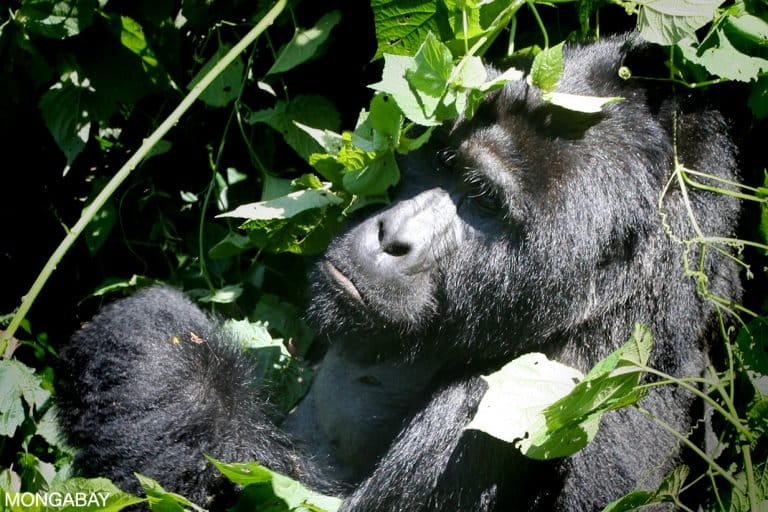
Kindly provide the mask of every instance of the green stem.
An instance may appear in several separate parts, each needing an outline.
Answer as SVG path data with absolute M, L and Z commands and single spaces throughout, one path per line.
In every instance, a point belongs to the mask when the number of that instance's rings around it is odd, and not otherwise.
M 173 111 L 144 142 L 112 178 L 91 203 L 84 210 L 77 222 L 70 230 L 48 260 L 23 299 L 7 329 L 0 338 L 0 354 L 4 353 L 8 342 L 14 334 L 42 289 L 53 272 L 75 241 L 104 204 L 157 143 L 175 126 L 183 115 L 212 82 L 267 28 L 271 25 L 286 6 L 287 0 L 277 0 L 271 10 L 198 82 Z
M 528 5 L 534 16 L 540 30 L 543 36 L 545 50 L 549 48 L 549 40 L 547 31 L 545 26 L 534 4 L 533 0 L 527 0 Z
M 640 407 L 636 407 L 639 411 L 676 438 L 703 459 L 709 466 L 713 470 L 725 479 L 734 487 L 744 492 L 743 488 L 734 477 L 717 463 L 690 440 L 664 421 L 655 416 L 647 410 Z
M 741 446 L 744 461 L 747 484 L 747 494 L 750 505 L 750 510 L 758 510 L 758 501 L 756 491 L 756 484 L 751 457 L 751 452 L 749 443 L 743 442 Z
M 658 376 L 664 379 L 672 382 L 683 388 L 708 403 L 713 409 L 719 413 L 741 433 L 749 439 L 753 438 L 751 432 L 740 422 L 738 418 L 725 409 L 708 395 L 692 385 L 682 380 L 650 367 L 642 365 L 636 365 L 640 370 L 647 373 Z

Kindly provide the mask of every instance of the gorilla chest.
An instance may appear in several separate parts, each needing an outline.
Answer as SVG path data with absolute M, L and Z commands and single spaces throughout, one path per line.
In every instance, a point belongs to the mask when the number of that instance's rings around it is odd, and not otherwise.
M 394 365 L 391 361 L 373 364 L 360 364 L 347 357 L 333 346 L 323 361 L 308 395 L 286 420 L 284 426 L 310 452 L 329 467 L 334 478 L 344 481 L 354 481 L 366 476 L 389 446 L 434 374 L 434 365 L 427 363 Z

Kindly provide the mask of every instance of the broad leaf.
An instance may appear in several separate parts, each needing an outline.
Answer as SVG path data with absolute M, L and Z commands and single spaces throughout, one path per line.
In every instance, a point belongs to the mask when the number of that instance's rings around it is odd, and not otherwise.
M 321 44 L 326 41 L 332 29 L 341 19 L 341 13 L 338 11 L 331 11 L 323 16 L 313 28 L 302 30 L 297 30 L 293 37 L 285 47 L 281 49 L 273 65 L 270 69 L 267 74 L 274 74 L 287 71 L 312 58 L 316 53 Z

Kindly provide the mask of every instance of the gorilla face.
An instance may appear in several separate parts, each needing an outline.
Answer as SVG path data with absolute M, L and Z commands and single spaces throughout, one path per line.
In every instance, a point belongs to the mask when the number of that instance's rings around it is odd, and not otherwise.
M 623 56 L 596 46 L 568 56 L 559 91 L 592 96 L 619 96 L 625 98 L 596 114 L 572 112 L 542 101 L 538 91 L 523 81 L 511 83 L 488 98 L 471 120 L 462 119 L 435 138 L 430 147 L 404 159 L 402 180 L 389 207 L 353 225 L 335 239 L 314 272 L 310 316 L 321 332 L 362 356 L 379 358 L 399 353 L 414 356 L 426 350 L 464 358 L 512 356 L 550 342 L 553 335 L 567 336 L 568 330 L 624 301 L 638 289 L 631 279 L 642 279 L 643 256 L 639 250 L 657 218 L 656 202 L 670 165 L 669 118 L 662 107 L 650 116 L 644 91 L 623 82 L 617 75 Z

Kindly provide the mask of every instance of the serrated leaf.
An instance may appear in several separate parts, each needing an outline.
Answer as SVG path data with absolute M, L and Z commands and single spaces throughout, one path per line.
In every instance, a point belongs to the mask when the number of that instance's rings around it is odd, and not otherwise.
M 697 48 L 694 45 L 693 41 L 689 39 L 684 41 L 679 45 L 686 58 L 699 65 L 703 66 L 711 73 L 717 76 L 738 81 L 746 82 L 756 79 L 761 72 L 768 71 L 768 60 L 743 54 L 735 48 L 721 28 L 709 36 L 704 44 Z
M 402 55 L 413 55 L 426 37 L 428 33 L 440 33 L 437 12 L 437 4 L 432 0 L 410 0 L 406 2 L 398 0 L 372 0 L 371 5 L 374 15 L 374 22 L 376 30 L 377 50 L 374 59 L 379 59 L 383 54 Z
M 343 186 L 349 192 L 356 195 L 382 195 L 386 193 L 388 188 L 398 182 L 400 175 L 398 166 L 393 153 L 390 151 L 379 156 L 359 170 L 344 173 L 343 178 Z
M 336 204 L 340 204 L 344 201 L 332 192 L 326 189 L 308 189 L 293 192 L 279 198 L 242 205 L 229 212 L 220 214 L 216 217 L 228 217 L 252 220 L 287 219 L 307 210 Z
M 542 95 L 542 99 L 553 104 L 569 110 L 587 113 L 599 113 L 604 105 L 616 102 L 624 99 L 620 97 L 595 97 L 556 92 L 550 92 Z
M 304 211 L 289 219 L 251 220 L 242 225 L 242 229 L 248 230 L 248 235 L 255 247 L 271 253 L 282 253 L 286 252 L 298 254 L 311 255 L 317 254 L 324 250 L 340 224 L 340 210 L 333 205 L 327 208 L 315 208 Z
M 221 72 L 200 96 L 200 100 L 213 107 L 223 107 L 227 105 L 238 97 L 242 87 L 244 68 L 243 59 L 239 56 Z M 190 91 L 208 72 L 215 65 L 225 56 L 231 47 L 222 44 L 217 51 L 203 66 L 187 86 Z
M 266 74 L 274 74 L 284 72 L 289 70 L 308 60 L 313 57 L 322 43 L 326 41 L 332 29 L 341 20 L 341 12 L 334 10 L 324 15 L 313 28 L 302 30 L 297 30 L 289 43 L 283 48 L 279 52 L 274 64 Z
M 24 0 L 15 18 L 29 31 L 47 38 L 62 39 L 74 36 L 92 24 L 95 12 L 98 5 L 96 0 Z
M 328 130 L 338 133 L 340 125 L 340 117 L 337 110 L 331 102 L 322 96 L 307 95 L 309 96 L 298 96 L 289 102 L 283 101 L 278 101 L 274 108 L 253 113 L 248 117 L 248 122 L 253 123 L 259 122 L 267 124 L 282 134 L 286 142 L 290 146 L 304 159 L 308 161 L 312 153 L 318 153 L 323 149 L 315 139 L 295 124 L 299 123 L 320 130 Z
M 530 75 L 532 85 L 546 92 L 554 91 L 558 84 L 564 68 L 562 51 L 563 42 L 553 47 L 544 50 L 537 54 L 532 64 Z
M 406 71 L 406 77 L 408 81 L 416 90 L 432 96 L 439 97 L 446 89 L 453 67 L 453 59 L 450 50 L 431 33 L 429 33 L 413 58 L 413 66 Z
M 8 360 L 0 360 L 0 409 L 0 434 L 11 438 L 25 417 L 22 405 L 22 399 L 31 410 L 41 407 L 49 397 L 50 393 L 41 387 L 43 381 L 30 368 L 18 361 L 12 359 Z
M 643 38 L 651 42 L 663 45 L 672 45 L 687 37 L 695 36 L 695 31 L 711 21 L 715 14 L 716 9 L 722 4 L 724 0 L 650 0 L 642 3 L 637 22 L 637 29 Z
M 414 58 L 408 57 L 384 54 L 385 65 L 381 81 L 368 86 L 372 89 L 390 94 L 406 117 L 417 124 L 425 126 L 435 126 L 440 125 L 441 121 L 431 117 L 438 105 L 439 98 L 427 95 L 418 95 L 411 87 L 406 74 L 416 68 Z

